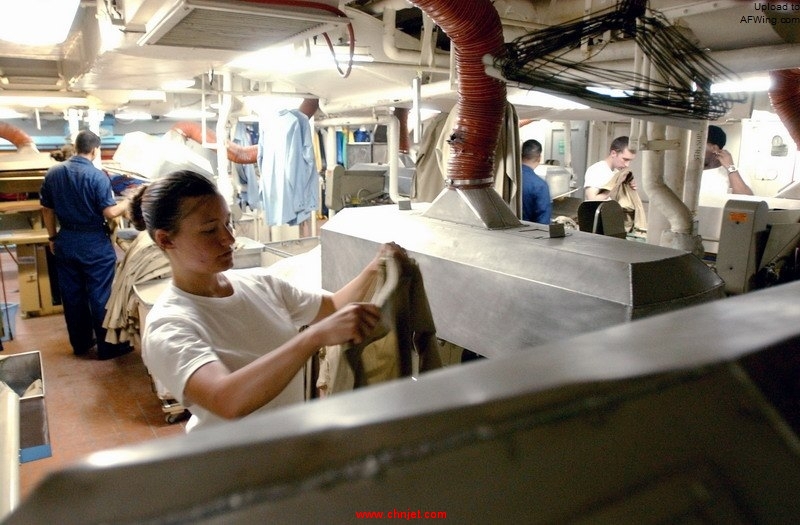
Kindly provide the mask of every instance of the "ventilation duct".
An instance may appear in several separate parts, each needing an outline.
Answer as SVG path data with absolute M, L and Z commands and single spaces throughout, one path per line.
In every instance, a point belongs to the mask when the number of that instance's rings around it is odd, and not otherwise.
M 220 0 L 178 0 L 164 5 L 145 26 L 145 35 L 137 41 L 139 45 L 155 45 L 239 51 L 253 51 L 277 44 L 287 44 L 317 35 L 349 23 L 348 17 L 335 14 L 339 2 L 332 0 L 321 0 L 316 2 L 266 1 L 259 2 Z
M 772 87 L 770 88 L 769 95 L 772 106 L 789 132 L 797 147 L 800 148 L 800 69 L 787 69 L 783 70 L 771 71 L 770 74 Z
M 484 227 L 488 229 L 502 229 L 519 225 L 519 220 L 493 188 L 495 151 L 503 123 L 506 105 L 506 83 L 487 76 L 483 63 L 484 55 L 497 55 L 504 52 L 502 26 L 497 10 L 489 0 L 475 0 L 456 2 L 444 0 L 414 0 L 413 3 L 432 19 L 451 39 L 454 49 L 456 69 L 458 76 L 458 90 L 457 119 L 448 141 L 450 148 L 445 188 L 426 213 L 428 217 Z

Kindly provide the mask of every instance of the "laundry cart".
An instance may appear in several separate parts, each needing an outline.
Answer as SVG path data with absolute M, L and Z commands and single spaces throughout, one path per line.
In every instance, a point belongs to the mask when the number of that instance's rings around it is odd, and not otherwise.
M 134 285 L 134 291 L 136 295 L 138 307 L 137 306 L 140 322 L 140 333 L 143 334 L 146 326 L 146 317 L 157 299 L 170 283 L 170 278 L 157 279 Z M 189 413 L 184 406 L 175 399 L 175 396 L 166 389 L 156 378 L 151 375 L 151 382 L 154 391 L 161 403 L 166 420 L 169 424 L 175 423 L 189 416 Z M 141 352 L 145 352 L 144 347 Z

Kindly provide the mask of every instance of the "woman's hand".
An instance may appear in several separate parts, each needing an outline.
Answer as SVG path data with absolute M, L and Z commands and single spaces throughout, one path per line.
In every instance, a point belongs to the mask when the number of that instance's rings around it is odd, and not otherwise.
M 307 331 L 313 331 L 317 346 L 328 346 L 347 343 L 359 344 L 371 334 L 380 321 L 381 317 L 381 312 L 378 306 L 368 303 L 350 303 L 309 327 Z
M 376 267 L 381 259 L 385 257 L 387 258 L 392 257 L 396 258 L 401 264 L 406 264 L 409 260 L 406 250 L 394 242 L 389 242 L 381 245 L 372 263 L 372 266 Z

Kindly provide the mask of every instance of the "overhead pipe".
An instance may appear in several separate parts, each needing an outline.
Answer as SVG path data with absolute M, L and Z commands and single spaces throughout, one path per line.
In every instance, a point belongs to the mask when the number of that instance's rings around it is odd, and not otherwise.
M 233 79 L 230 72 L 221 73 L 222 89 L 219 111 L 216 127 L 216 133 L 218 137 L 224 137 L 228 132 L 228 119 L 232 110 L 233 104 L 233 97 L 230 93 L 232 86 Z M 216 146 L 217 168 L 217 185 L 220 191 L 225 198 L 229 205 L 234 203 L 234 186 L 230 171 L 230 166 L 227 154 L 217 142 Z
M 772 107 L 786 128 L 798 148 L 800 148 L 800 68 L 770 71 L 771 86 L 768 93 Z
M 638 128 L 642 134 L 637 139 L 637 147 L 644 146 L 642 174 L 643 188 L 650 200 L 650 205 L 654 207 L 665 217 L 669 224 L 669 230 L 662 232 L 659 245 L 682 250 L 701 256 L 703 252 L 701 239 L 693 233 L 693 217 L 691 211 L 665 182 L 665 151 L 671 147 L 666 138 L 666 125 L 650 121 L 643 125 L 640 121 Z M 641 62 L 643 83 L 648 84 L 650 80 L 654 80 L 658 73 L 648 58 L 644 57 Z M 648 230 L 648 236 L 652 234 Z
M 389 58 L 394 61 L 410 64 L 426 65 L 444 68 L 448 67 L 449 61 L 449 56 L 435 53 L 435 46 L 432 46 L 428 57 L 430 61 L 427 64 L 423 59 L 425 54 L 426 38 L 429 43 L 432 38 L 432 25 L 428 24 L 426 20 L 423 21 L 422 48 L 419 52 L 411 50 L 401 49 L 397 47 L 395 39 L 396 25 L 396 9 L 393 7 L 387 7 L 383 12 L 383 25 L 382 48 L 385 55 Z M 423 19 L 428 18 L 423 15 Z
M 328 129 L 326 148 L 328 155 L 328 167 L 335 166 L 335 145 L 336 127 L 339 127 L 382 124 L 387 126 L 387 153 L 389 169 L 389 195 L 391 200 L 396 203 L 401 199 L 399 192 L 399 165 L 400 121 L 395 115 L 387 116 L 344 118 L 332 118 L 319 121 L 314 125 Z M 332 154 L 334 162 L 329 162 Z
M 13 144 L 19 152 L 25 152 L 38 153 L 39 151 L 33 139 L 29 135 L 19 128 L 5 122 L 0 121 L 0 137 Z

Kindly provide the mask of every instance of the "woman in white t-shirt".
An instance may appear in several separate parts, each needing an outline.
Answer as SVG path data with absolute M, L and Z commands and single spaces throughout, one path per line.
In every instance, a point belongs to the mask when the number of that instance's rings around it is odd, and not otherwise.
M 380 319 L 380 311 L 375 305 L 357 302 L 365 297 L 382 256 L 405 257 L 403 250 L 393 243 L 383 245 L 375 259 L 349 283 L 333 294 L 301 290 L 259 268 L 232 271 L 234 238 L 228 205 L 213 183 L 205 177 L 190 171 L 178 171 L 156 180 L 138 193 L 132 201 L 132 220 L 137 229 L 146 230 L 168 257 L 172 271 L 172 282 L 153 305 L 143 337 L 143 355 L 148 369 L 192 414 L 187 430 L 245 416 L 259 410 L 303 401 L 303 366 L 321 347 L 365 340 Z

